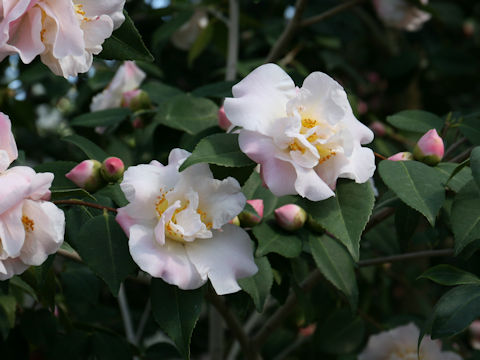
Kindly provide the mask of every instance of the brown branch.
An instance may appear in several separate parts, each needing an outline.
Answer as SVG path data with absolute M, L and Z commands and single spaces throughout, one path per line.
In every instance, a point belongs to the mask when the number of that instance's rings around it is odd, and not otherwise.
M 459 163 L 465 160 L 469 157 L 470 154 L 473 149 L 473 147 L 471 147 L 469 148 L 460 154 L 456 156 L 451 159 L 450 158 L 450 162 L 457 162 Z
M 370 219 L 366 225 L 364 232 L 366 232 L 380 223 L 384 220 L 391 216 L 393 213 L 394 215 L 395 209 L 393 208 L 385 208 L 372 215 Z
M 56 200 L 52 201 L 54 204 L 59 205 L 72 205 L 85 206 L 102 210 L 107 210 L 111 212 L 117 213 L 117 209 L 111 207 L 105 206 L 98 204 L 86 202 L 79 200 L 69 199 L 71 200 Z
M 263 345 L 270 335 L 290 314 L 294 310 L 298 300 L 296 294 L 292 291 L 283 305 L 269 318 L 265 324 L 257 333 L 252 341 L 252 347 L 256 352 Z M 452 256 L 455 252 L 451 249 L 442 249 L 440 250 L 429 250 L 409 253 L 360 261 L 357 263 L 358 267 L 364 267 L 402 261 L 428 257 L 445 256 Z M 323 279 L 323 275 L 321 274 L 320 270 L 316 269 L 301 283 L 300 287 L 303 292 L 308 292 L 319 282 Z
M 374 152 L 375 157 L 376 157 L 382 160 L 386 160 L 388 159 L 384 156 L 376 152 Z
M 444 159 L 448 159 L 448 158 L 453 152 L 455 150 L 460 146 L 466 142 L 468 141 L 468 139 L 464 137 L 462 137 L 448 148 L 445 152 L 444 157 Z
M 301 22 L 301 18 L 305 9 L 307 4 L 307 0 L 297 0 L 295 6 L 295 11 L 294 15 L 270 51 L 265 61 L 267 63 L 273 62 L 280 58 L 280 56 L 284 53 L 286 48 L 296 32 L 300 27 Z
M 322 21 L 339 13 L 357 5 L 365 1 L 366 0 L 350 0 L 336 6 L 322 13 L 304 20 L 300 24 L 301 27 L 306 27 Z
M 255 360 L 259 359 L 258 354 L 251 348 L 249 339 L 238 320 L 234 315 L 229 309 L 225 303 L 221 296 L 217 295 L 213 289 L 210 286 L 205 294 L 205 297 L 216 309 L 222 316 L 229 329 L 233 334 L 239 343 L 242 348 L 247 359 Z

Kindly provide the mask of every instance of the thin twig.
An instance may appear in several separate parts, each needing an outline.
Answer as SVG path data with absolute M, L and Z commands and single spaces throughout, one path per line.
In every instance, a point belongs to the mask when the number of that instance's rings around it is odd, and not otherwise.
M 376 152 L 374 152 L 375 157 L 376 157 L 382 160 L 386 160 L 388 159 L 384 156 Z
M 385 208 L 372 215 L 365 228 L 364 232 L 370 231 L 369 230 L 374 227 L 381 222 L 389 217 L 395 212 L 395 208 Z
M 229 0 L 229 11 L 228 34 L 228 47 L 227 58 L 226 73 L 225 80 L 228 81 L 235 80 L 237 71 L 237 67 L 239 46 L 239 0 Z
M 444 159 L 448 159 L 448 158 L 452 153 L 455 150 L 460 146 L 466 142 L 468 141 L 468 139 L 464 137 L 462 137 L 448 148 L 445 152 L 444 157 Z
M 465 160 L 469 157 L 470 154 L 473 149 L 473 147 L 471 147 L 469 148 L 460 154 L 456 156 L 451 159 L 450 158 L 450 162 L 457 162 L 459 163 Z
M 357 5 L 365 1 L 366 0 L 350 0 L 336 6 L 322 13 L 304 20 L 300 24 L 301 27 L 306 27 L 322 21 L 339 13 Z
M 218 296 L 213 289 L 209 288 L 205 295 L 205 297 L 217 310 L 222 316 L 229 329 L 233 334 L 240 344 L 247 358 L 251 359 L 255 359 L 257 358 L 255 354 L 251 352 L 250 344 L 249 340 L 240 323 L 233 313 L 229 309 L 222 298 L 223 297 Z
M 119 306 L 127 340 L 132 344 L 137 345 L 136 338 L 134 333 L 132 321 L 128 303 L 123 283 L 122 283 L 119 290 L 118 299 Z
M 85 206 L 102 210 L 107 210 L 111 212 L 117 213 L 117 209 L 111 207 L 105 206 L 99 204 L 91 203 L 79 200 L 69 199 L 71 200 L 55 200 L 51 202 L 57 205 L 72 205 Z
M 151 309 L 151 303 L 150 299 L 146 302 L 145 308 L 140 320 L 135 337 L 136 341 L 136 344 L 140 344 L 140 342 L 142 338 L 144 330 L 150 315 Z
M 294 15 L 270 51 L 265 61 L 267 63 L 276 61 L 285 51 L 289 43 L 298 29 L 300 28 L 301 20 L 302 16 L 307 4 L 307 0 L 297 0 L 295 6 L 295 11 Z
M 262 328 L 256 334 L 252 341 L 252 347 L 256 352 L 263 345 L 270 335 L 290 314 L 294 309 L 297 303 L 297 295 L 292 291 L 283 305 L 270 317 Z M 360 261 L 356 264 L 360 267 L 370 266 L 415 259 L 428 257 L 443 256 L 452 256 L 455 252 L 451 249 L 442 249 L 440 250 L 429 250 L 409 253 Z M 320 271 L 316 269 L 303 281 L 300 287 L 303 292 L 309 292 L 323 277 Z

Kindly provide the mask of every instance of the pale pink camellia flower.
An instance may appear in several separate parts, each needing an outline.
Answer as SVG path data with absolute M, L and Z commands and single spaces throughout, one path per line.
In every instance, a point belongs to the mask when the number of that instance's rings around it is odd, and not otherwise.
M 234 97 L 225 99 L 224 107 L 228 118 L 233 125 L 242 127 L 239 136 L 239 144 L 242 151 L 250 158 L 261 165 L 260 172 L 265 185 L 277 196 L 297 194 L 314 201 L 322 200 L 333 196 L 336 183 L 338 177 L 350 178 L 359 183 L 365 182 L 373 175 L 375 168 L 374 154 L 370 149 L 360 146 L 373 141 L 373 132 L 355 118 L 344 90 L 337 82 L 324 73 L 314 72 L 305 79 L 302 88 L 296 88 L 292 80 L 278 65 L 266 64 L 257 68 L 232 89 Z
M 275 209 L 274 214 L 277 224 L 282 228 L 288 231 L 295 231 L 303 227 L 307 220 L 307 214 L 304 209 L 294 204 L 287 204 Z
M 396 161 L 406 161 L 413 160 L 413 154 L 409 152 L 399 152 L 389 157 L 387 160 Z
M 224 107 L 223 106 L 219 108 L 218 115 L 218 124 L 220 128 L 226 131 L 228 131 L 232 125 L 225 113 Z
M 243 210 L 246 200 L 237 181 L 231 177 L 221 180 L 214 179 L 207 164 L 195 164 L 182 172 L 178 171 L 179 167 L 191 153 L 181 149 L 174 149 L 170 152 L 168 165 L 164 166 L 157 161 L 127 168 L 120 186 L 130 204 L 118 209 L 117 221 L 122 227 L 129 238 L 129 247 L 132 257 L 142 270 L 182 289 L 192 289 L 199 288 L 209 279 L 216 292 L 221 295 L 235 292 L 240 290 L 237 279 L 251 276 L 258 271 L 254 261 L 252 243 L 246 231 L 228 222 Z
M 131 91 L 136 91 L 146 76 L 146 75 L 141 69 L 137 67 L 133 61 L 125 61 L 118 69 L 113 78 L 105 90 L 93 97 L 90 109 L 92 112 L 102 110 L 121 107 L 124 94 L 127 93 L 127 97 L 134 93 Z
M 370 336 L 367 346 L 358 357 L 358 360 L 382 360 L 386 359 L 393 360 L 415 360 L 419 359 L 426 360 L 463 360 L 460 356 L 452 352 L 441 350 L 441 342 L 437 340 L 435 341 L 425 335 L 420 347 L 419 356 L 417 354 L 417 344 L 419 336 L 419 329 L 412 323 L 407 324 L 375 335 Z
M 414 148 L 413 155 L 416 160 L 421 161 L 429 165 L 434 166 L 439 163 L 442 159 L 444 154 L 444 144 L 442 139 L 437 133 L 436 129 L 431 129 L 421 137 Z
M 77 165 L 69 172 L 65 176 L 71 181 L 81 188 L 82 188 L 90 192 L 93 192 L 99 189 L 103 184 L 103 179 L 101 175 L 102 164 L 97 160 L 88 159 L 83 161 Z
M 50 197 L 50 187 L 53 180 L 53 173 L 37 173 L 30 167 L 22 166 L 8 167 L 17 157 L 18 152 L 11 130 L 11 124 L 9 118 L 0 112 L 0 243 L 0 280 L 8 279 L 25 271 L 31 265 L 40 265 L 47 259 L 48 255 L 55 253 L 62 244 L 65 230 L 65 214 L 52 203 L 46 200 Z
M 412 4 L 407 0 L 373 0 L 374 7 L 380 19 L 388 26 L 409 31 L 416 31 L 422 28 L 422 24 L 432 18 L 430 14 L 420 9 Z M 423 5 L 427 5 L 429 0 L 419 0 Z
M 107 1 L 87 0 L 1 0 L 0 9 L 0 61 L 9 55 L 18 54 L 23 62 L 27 64 L 40 54 L 41 61 L 49 67 L 54 73 L 65 77 L 77 75 L 88 71 L 92 65 L 93 57 L 101 52 L 103 42 L 110 37 L 114 29 L 118 28 L 124 21 L 123 9 L 125 0 L 113 0 Z

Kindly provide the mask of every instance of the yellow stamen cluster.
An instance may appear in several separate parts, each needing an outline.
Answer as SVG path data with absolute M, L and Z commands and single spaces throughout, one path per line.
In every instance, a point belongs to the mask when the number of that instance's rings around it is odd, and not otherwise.
M 33 220 L 28 217 L 24 215 L 21 220 L 22 220 L 23 225 L 26 232 L 33 232 L 35 228 L 35 224 Z
M 75 4 L 74 7 L 78 17 L 82 20 L 87 22 L 90 21 L 92 20 L 84 15 L 87 15 L 83 9 L 83 5 L 81 4 Z

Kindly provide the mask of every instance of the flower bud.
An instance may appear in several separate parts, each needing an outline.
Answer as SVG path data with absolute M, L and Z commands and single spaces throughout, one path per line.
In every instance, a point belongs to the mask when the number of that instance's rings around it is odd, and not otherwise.
M 444 153 L 444 145 L 443 141 L 435 129 L 431 129 L 424 135 L 420 139 L 417 143 L 413 151 L 413 155 L 416 160 L 421 161 L 429 165 L 434 166 L 440 162 L 443 157 Z
M 288 231 L 294 231 L 299 229 L 303 227 L 307 219 L 307 213 L 300 207 L 294 204 L 288 204 L 274 210 L 274 213 L 277 223 L 280 227 Z
M 471 323 L 469 327 L 470 335 L 470 344 L 474 350 L 480 350 L 480 320 L 476 320 Z
M 253 207 L 257 214 L 252 213 L 251 211 L 245 210 L 237 216 L 240 222 L 243 227 L 252 227 L 260 223 L 263 217 L 264 205 L 263 200 L 259 199 L 255 199 L 253 200 L 247 200 L 247 203 Z
M 122 178 L 125 169 L 123 161 L 117 157 L 109 157 L 103 161 L 101 169 L 101 174 L 106 181 L 111 182 L 115 182 Z
M 230 128 L 232 124 L 231 123 L 227 117 L 224 110 L 224 108 L 223 106 L 219 109 L 218 114 L 218 123 L 219 127 L 226 131 Z
M 369 126 L 370 129 L 374 132 L 375 136 L 380 137 L 381 137 L 385 136 L 386 132 L 386 129 L 384 124 L 378 121 L 373 121 Z
M 235 216 L 230 222 L 229 220 L 229 223 L 237 226 L 240 226 L 240 221 L 238 217 L 239 216 Z
M 134 89 L 136 90 L 127 91 L 122 94 L 121 107 L 127 107 L 135 111 L 147 109 L 150 109 L 152 105 L 150 99 L 148 95 L 145 91 L 138 89 Z
M 65 176 L 79 187 L 84 189 L 90 192 L 94 192 L 100 188 L 103 184 L 103 180 L 100 172 L 102 165 L 99 161 L 95 160 L 84 160 L 76 166 L 68 173 Z
M 413 154 L 409 152 L 400 152 L 398 153 L 393 155 L 388 158 L 387 160 L 396 161 L 404 161 L 413 160 Z

